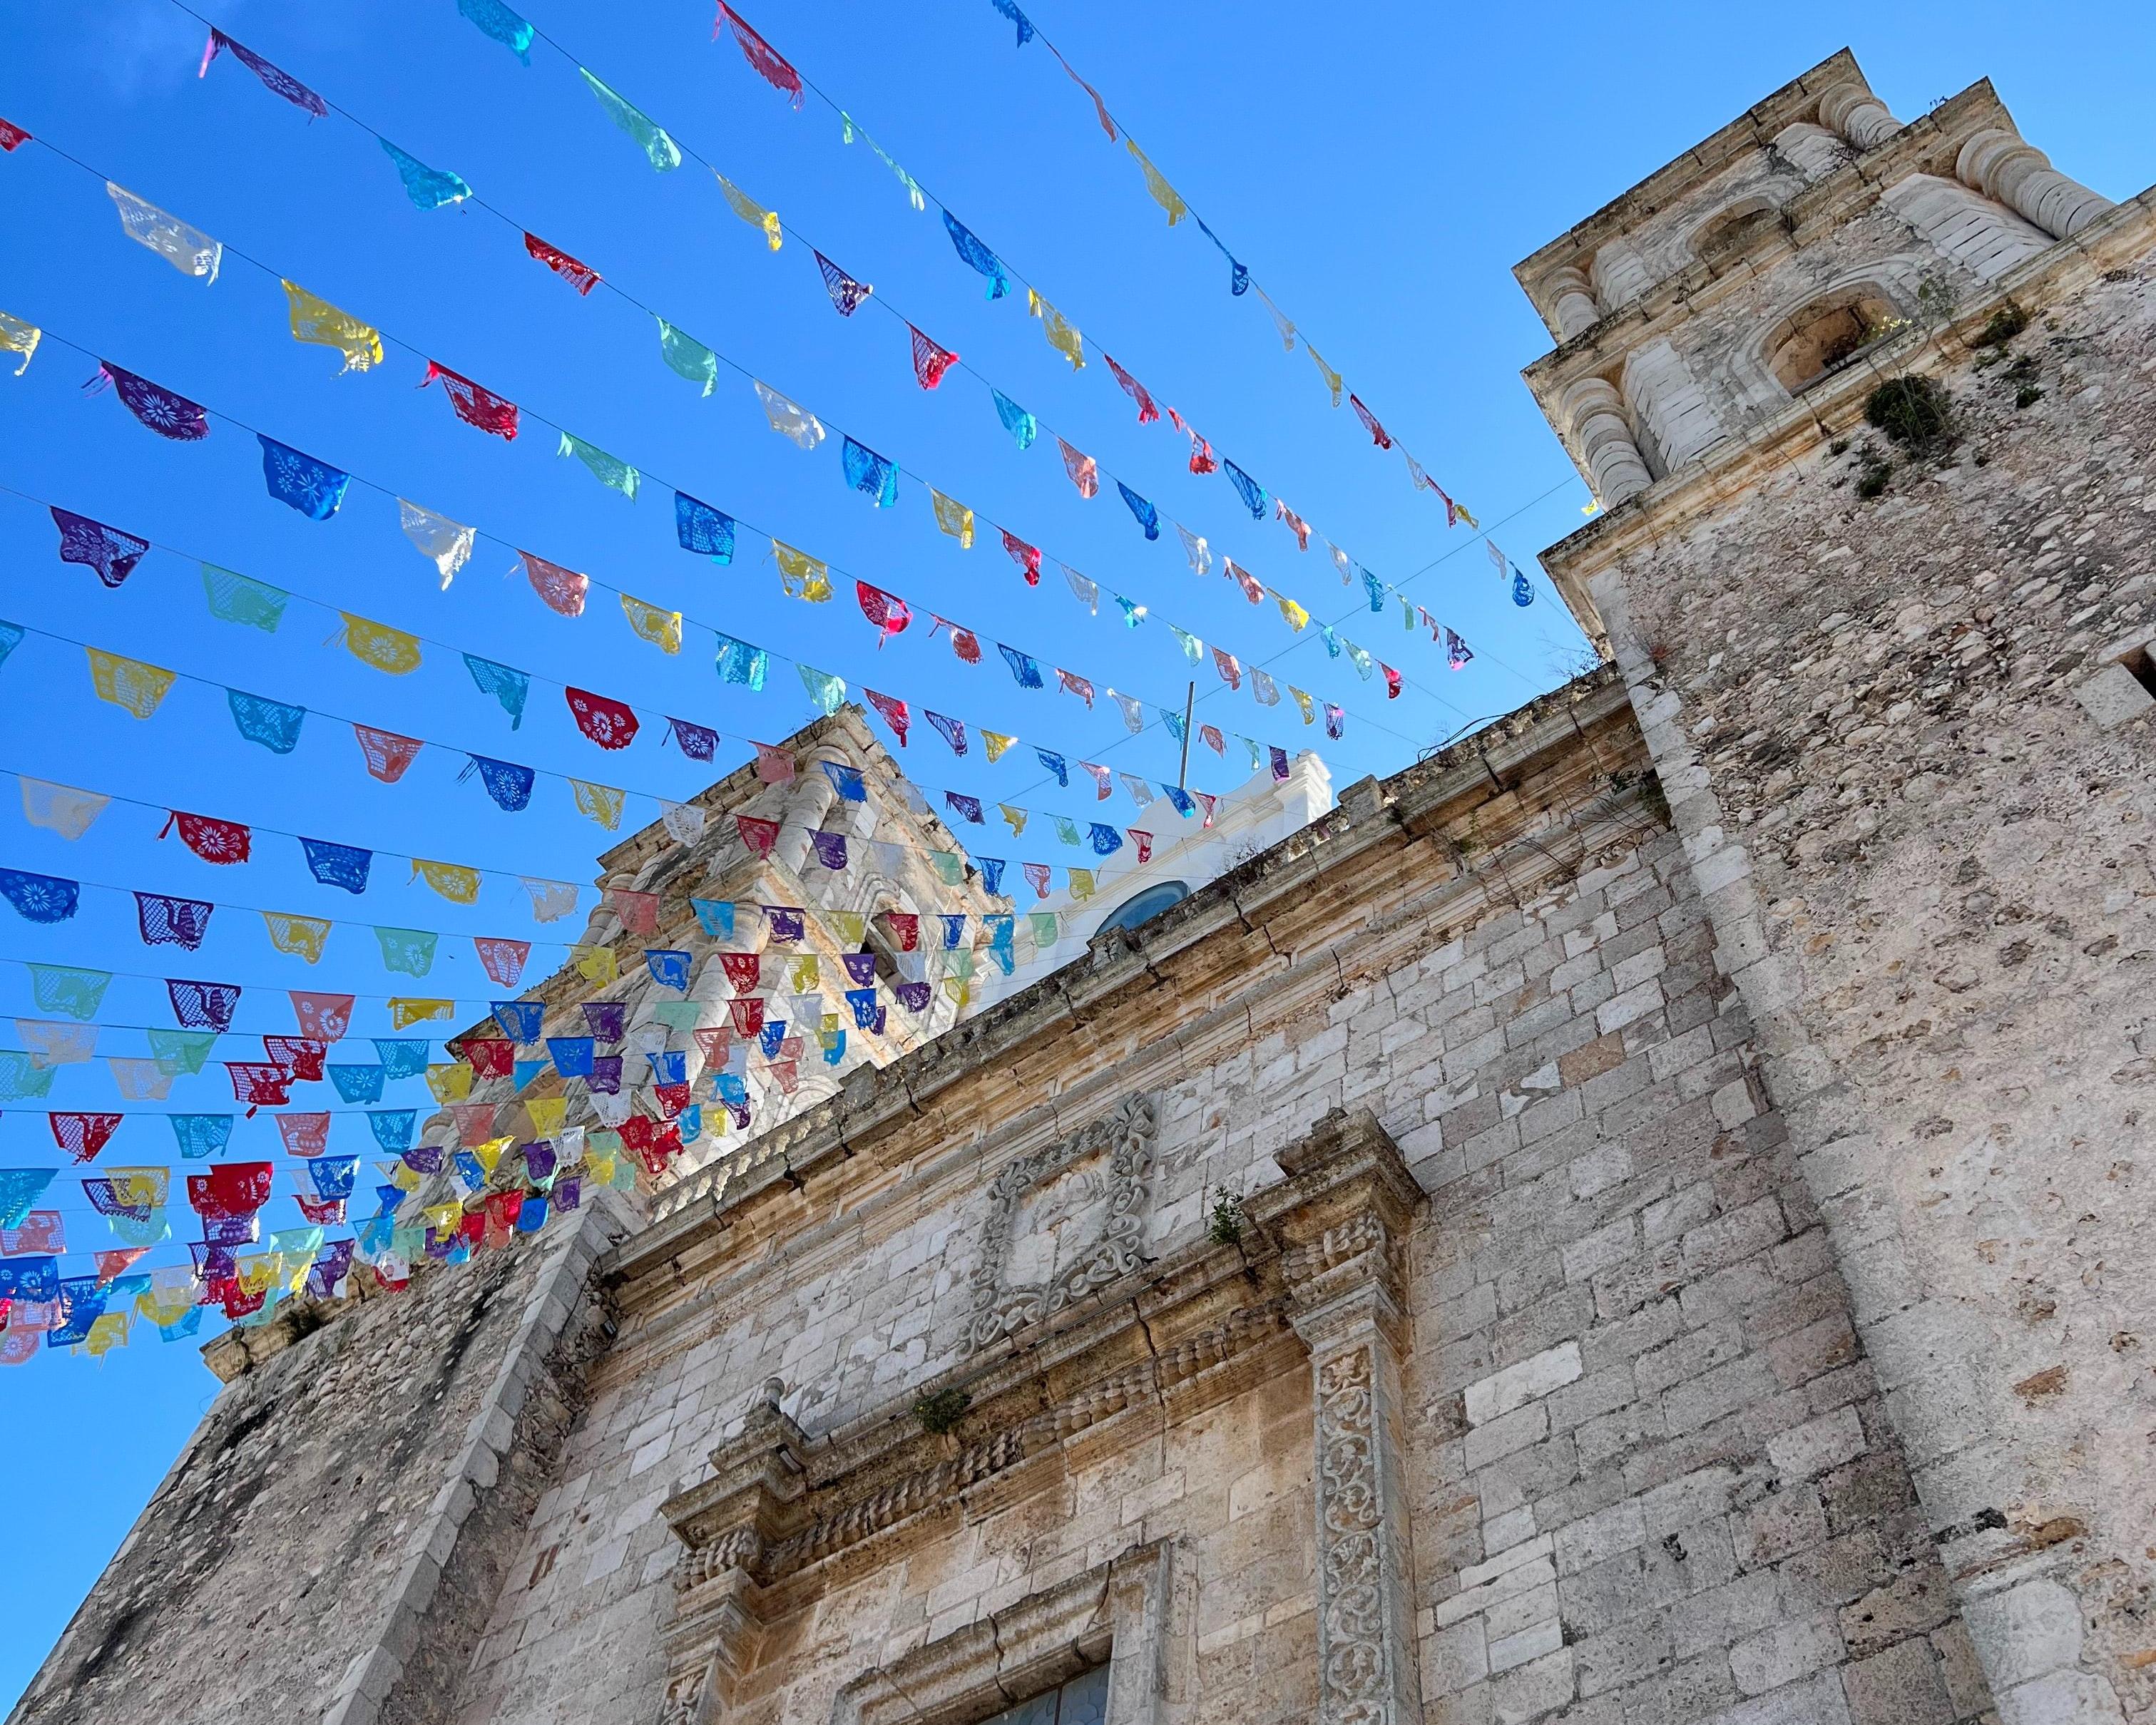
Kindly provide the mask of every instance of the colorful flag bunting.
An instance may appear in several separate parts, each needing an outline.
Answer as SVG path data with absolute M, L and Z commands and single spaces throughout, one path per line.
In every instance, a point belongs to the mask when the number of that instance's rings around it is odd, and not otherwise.
M 896 505 L 898 469 L 896 463 L 863 445 L 850 435 L 843 437 L 842 463 L 849 486 L 869 496 L 880 507 Z
M 607 117 L 636 142 L 656 172 L 667 172 L 679 167 L 683 158 L 678 146 L 665 130 L 609 88 L 587 69 L 579 66 L 578 71 Z
M 724 3 L 719 0 L 714 30 L 715 39 L 721 24 L 730 28 L 734 38 L 753 70 L 788 96 L 797 110 L 803 105 L 803 84 L 799 74 L 768 43 Z
M 149 542 L 90 519 L 51 506 L 49 510 L 59 532 L 59 557 L 62 562 L 83 565 L 95 570 L 104 587 L 117 589 L 151 549 Z
M 318 521 L 331 519 L 341 505 L 350 483 L 350 475 L 264 435 L 257 434 L 262 449 L 264 479 L 270 495 L 311 519 Z
M 586 295 L 603 279 L 596 270 L 527 231 L 522 237 L 528 254 L 571 285 L 581 295 Z M 460 0 L 460 6 L 468 3 L 491 3 L 491 0 Z
M 959 355 L 955 352 L 943 348 L 920 331 L 909 324 L 911 340 L 911 360 L 916 380 L 922 388 L 932 390 L 937 388 L 949 368 L 958 362 Z
M 818 251 L 812 250 L 834 309 L 843 317 L 850 317 L 874 291 L 873 285 L 855 280 Z
M 461 201 L 472 195 L 470 186 L 454 172 L 432 169 L 385 139 L 380 139 L 382 147 L 395 165 L 409 201 L 420 210 L 429 211 Z
M 126 235 L 164 259 L 185 275 L 214 283 L 221 264 L 222 244 L 214 239 L 141 199 L 110 181 L 105 187 Z

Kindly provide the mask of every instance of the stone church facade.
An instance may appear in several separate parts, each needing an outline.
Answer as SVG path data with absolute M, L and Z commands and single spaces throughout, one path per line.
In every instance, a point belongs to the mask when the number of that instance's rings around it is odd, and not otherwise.
M 634 1197 L 612 1194 L 514 1248 L 212 1343 L 224 1390 L 13 1717 L 19 1721 L 719 1725 L 2082 1725 L 2156 1717 L 2156 1308 L 2146 1242 L 2156 895 L 2147 837 L 2156 451 L 2156 193 L 2116 207 L 2049 168 L 1983 85 L 1904 126 L 1838 54 L 1520 266 L 1559 344 L 1527 378 L 1607 509 L 1544 561 L 1610 663 L 1410 769 L 1348 787 L 1321 819 L 989 1009 L 847 1069 L 813 1105 Z M 724 857 L 678 862 L 621 860 L 676 925 Z M 864 730 L 795 739 L 886 773 Z

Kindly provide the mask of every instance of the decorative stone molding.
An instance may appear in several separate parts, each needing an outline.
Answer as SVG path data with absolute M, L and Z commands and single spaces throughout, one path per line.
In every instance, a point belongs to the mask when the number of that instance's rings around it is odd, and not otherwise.
M 2045 154 L 2009 130 L 1989 127 L 1969 137 L 1955 160 L 1955 177 L 1964 184 L 2009 207 L 2056 240 L 2076 236 L 2116 207 L 2109 199 L 2053 169 Z
M 1044 1589 L 851 1681 L 839 1691 L 831 1725 L 970 1725 L 1105 1662 L 1110 1671 L 1104 1725 L 1167 1725 L 1182 1714 L 1191 1696 L 1194 1663 L 1188 1562 L 1168 1541 L 1136 1546 L 1054 1588 Z
M 1871 149 L 1903 129 L 1904 125 L 1865 86 L 1854 81 L 1835 85 L 1822 95 L 1818 106 L 1820 123 L 1838 133 L 1861 151 Z
M 1614 385 L 1599 376 L 1578 379 L 1565 391 L 1560 409 L 1569 429 L 1569 440 L 1589 475 L 1594 495 L 1605 506 L 1615 505 L 1648 488 L 1653 479 L 1638 444 L 1622 398 Z
M 973 1348 L 983 1348 L 1080 1301 L 1140 1265 L 1158 1111 L 1158 1096 L 1138 1094 L 1063 1140 L 1009 1163 L 989 1186 L 987 1216 L 972 1281 L 975 1308 L 968 1334 Z

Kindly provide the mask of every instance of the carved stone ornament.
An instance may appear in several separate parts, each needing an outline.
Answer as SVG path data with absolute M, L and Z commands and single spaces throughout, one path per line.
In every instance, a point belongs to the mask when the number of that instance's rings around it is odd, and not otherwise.
M 692 1670 L 675 1675 L 669 1682 L 657 1725 L 701 1725 L 705 1717 L 704 1703 L 709 1684 L 710 1669 L 708 1664 L 699 1665 Z
M 1379 1725 L 1389 1717 L 1383 1553 L 1381 1548 L 1372 1346 L 1365 1343 L 1332 1357 L 1317 1371 L 1317 1464 L 1319 1524 L 1321 1710 L 1327 1725 Z
M 1107 1115 L 1058 1142 L 1012 1162 L 989 1186 L 985 1232 L 972 1279 L 974 1305 L 968 1339 L 977 1350 L 1067 1307 L 1139 1266 L 1158 1124 L 1158 1096 L 1134 1093 Z

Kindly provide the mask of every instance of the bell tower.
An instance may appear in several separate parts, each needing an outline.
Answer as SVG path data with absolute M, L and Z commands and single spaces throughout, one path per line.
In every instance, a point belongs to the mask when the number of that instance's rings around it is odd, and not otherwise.
M 1907 122 L 1880 100 L 1846 51 L 1806 73 L 1519 264 L 1515 273 L 1558 344 L 1524 377 L 1604 511 L 1543 557 L 1580 624 L 1620 665 L 1728 974 L 1746 1009 L 1856 1316 L 1851 1368 L 1878 1381 L 1943 1563 L 1910 1588 L 1958 1601 L 2004 1718 L 2030 1722 L 2112 1722 L 2156 1707 L 2141 1602 L 2155 1591 L 2156 1282 L 2146 1270 L 2156 1197 L 2149 1098 L 2156 1059 L 2145 973 L 2156 934 L 2148 791 L 2156 707 L 2156 192 L 2116 203 L 2053 168 L 1984 81 Z M 1950 1717 L 1912 1695 L 1898 1717 Z

